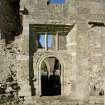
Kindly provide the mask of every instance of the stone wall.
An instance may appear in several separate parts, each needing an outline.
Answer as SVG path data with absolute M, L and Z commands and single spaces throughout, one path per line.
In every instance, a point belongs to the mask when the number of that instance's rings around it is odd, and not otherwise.
M 56 57 L 62 62 L 63 66 L 63 77 L 62 81 L 63 87 L 62 92 L 63 90 L 63 95 L 69 95 L 73 97 L 71 98 L 78 99 L 86 99 L 91 95 L 98 95 L 101 90 L 103 91 L 103 84 L 105 72 L 104 73 L 105 63 L 105 52 L 104 48 L 105 44 L 104 36 L 105 28 L 105 11 L 104 13 L 105 7 L 104 3 L 105 4 L 104 0 L 73 0 L 62 5 L 52 4 L 47 5 L 47 0 L 34 0 L 32 1 L 28 0 L 25 0 L 21 1 L 21 7 L 22 7 L 28 11 L 28 14 L 22 14 L 23 20 L 23 30 L 22 34 L 18 37 L 16 37 L 14 42 L 6 46 L 4 41 L 0 40 L 0 53 L 0 72 L 1 78 L 0 80 L 3 80 L 4 78 L 1 74 L 6 74 L 5 78 L 8 74 L 9 74 L 9 70 L 12 69 L 17 72 L 17 78 L 19 83 L 21 87 L 20 95 L 27 96 L 36 95 L 30 92 L 32 92 L 36 87 L 37 92 L 36 93 L 38 96 L 40 92 L 40 76 L 38 71 L 42 60 L 49 56 L 54 56 Z M 68 49 L 57 51 L 44 51 L 42 50 L 38 51 L 36 42 L 36 37 L 34 37 L 34 33 L 32 32 L 31 31 L 29 25 L 31 24 L 53 24 L 74 25 L 74 26 L 66 36 L 66 48 Z M 33 78 L 37 78 L 37 82 L 33 81 Z M 94 85 L 96 89 L 95 91 L 94 89 Z M 92 94 L 92 88 L 94 92 Z
M 72 88 L 73 86 L 72 94 L 75 98 L 80 99 L 86 98 L 90 95 L 91 87 L 91 81 L 93 85 L 94 84 L 98 82 L 94 81 L 98 79 L 96 75 L 99 77 L 96 73 L 97 69 L 99 71 L 101 70 L 101 74 L 99 75 L 103 74 L 102 70 L 103 66 L 103 58 L 104 60 L 103 51 L 104 51 L 102 45 L 103 47 L 102 40 L 105 38 L 101 38 L 104 31 L 104 27 L 103 28 L 103 30 L 100 30 L 103 26 L 96 26 L 92 27 L 92 25 L 89 25 L 89 22 L 99 22 L 104 23 L 105 14 L 104 13 L 104 1 L 84 1 L 80 0 L 76 1 L 74 0 L 67 4 L 61 5 L 52 4 L 48 5 L 45 3 L 48 1 L 34 1 L 30 2 L 27 0 L 23 2 L 23 4 L 28 11 L 28 15 L 24 16 L 28 18 L 28 20 L 27 24 L 56 24 L 54 23 L 61 24 L 75 24 L 74 28 L 71 30 L 67 36 L 67 52 L 63 54 L 66 56 L 62 58 L 64 63 L 64 86 L 65 94 L 71 94 L 70 90 L 71 90 L 69 86 L 67 86 L 72 80 Z M 35 38 L 30 34 L 31 38 Z M 102 77 L 100 81 L 104 81 Z M 96 78 L 92 81 L 91 78 Z M 57 51 L 53 53 L 56 55 Z M 67 57 L 70 56 L 70 59 Z M 47 52 L 43 52 L 41 53 L 45 53 Z M 36 67 L 32 68 L 35 69 Z M 69 7 L 66 6 L 70 5 L 69 6 Z M 27 43 L 26 46 L 27 48 Z M 42 52 L 37 52 L 40 53 Z

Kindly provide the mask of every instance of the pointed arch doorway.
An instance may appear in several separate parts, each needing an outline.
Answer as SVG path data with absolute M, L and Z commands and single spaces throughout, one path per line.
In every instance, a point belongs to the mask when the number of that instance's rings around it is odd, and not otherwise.
M 41 62 L 40 69 L 40 80 L 41 80 L 40 82 L 41 96 L 55 96 L 60 95 L 62 94 L 61 90 L 62 84 L 61 80 L 62 82 L 62 67 L 60 61 L 55 57 L 47 57 Z

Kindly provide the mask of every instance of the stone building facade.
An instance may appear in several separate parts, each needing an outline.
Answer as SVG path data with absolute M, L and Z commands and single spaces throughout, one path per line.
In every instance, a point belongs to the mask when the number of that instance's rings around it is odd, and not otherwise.
M 65 4 L 47 3 L 47 0 L 20 0 L 20 14 L 22 18 L 23 31 L 21 35 L 16 37 L 14 41 L 6 46 L 4 40 L 0 40 L 0 57 L 3 59 L 0 59 L 0 71 L 6 74 L 11 69 L 16 71 L 18 81 L 20 88 L 19 92 L 19 96 L 40 96 L 42 95 L 47 96 L 41 91 L 48 91 L 43 89 L 44 87 L 42 81 L 47 81 L 42 79 L 42 65 L 44 61 L 47 69 L 47 73 L 48 79 L 54 72 L 54 65 L 55 60 L 59 62 L 60 68 L 60 75 L 58 72 L 60 79 L 60 93 L 54 95 L 69 96 L 74 99 L 86 99 L 90 96 L 100 96 L 100 97 L 104 95 L 104 91 L 105 61 L 105 11 L 104 13 L 105 7 L 105 0 L 65 0 Z M 40 47 L 40 41 L 39 37 L 44 33 L 44 47 Z M 48 47 L 48 40 L 49 34 L 51 34 L 53 43 L 51 47 Z

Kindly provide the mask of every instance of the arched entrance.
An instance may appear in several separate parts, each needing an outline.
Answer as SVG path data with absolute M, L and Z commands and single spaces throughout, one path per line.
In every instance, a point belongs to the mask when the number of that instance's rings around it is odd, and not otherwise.
M 59 61 L 56 57 L 48 57 L 46 58 L 41 62 L 40 71 L 41 87 L 41 96 L 52 96 L 61 95 L 61 71 L 62 73 L 61 69 L 61 65 Z

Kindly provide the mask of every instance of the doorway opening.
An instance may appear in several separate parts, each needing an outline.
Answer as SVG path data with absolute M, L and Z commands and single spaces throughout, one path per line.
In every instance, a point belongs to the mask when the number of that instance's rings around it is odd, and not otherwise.
M 44 60 L 41 65 L 41 96 L 54 96 L 61 95 L 61 65 L 59 61 L 56 57 L 49 57 L 45 59 Z

